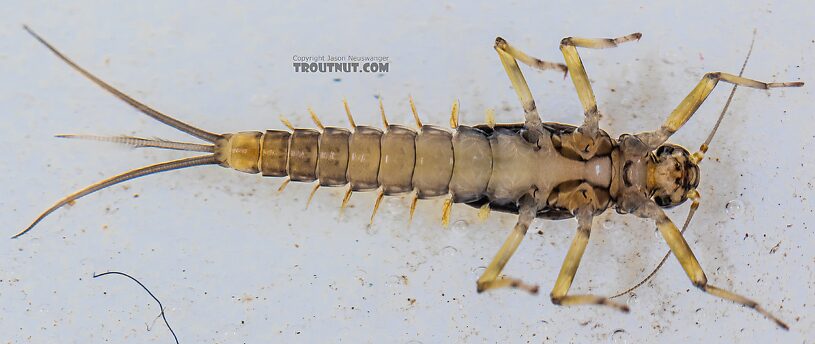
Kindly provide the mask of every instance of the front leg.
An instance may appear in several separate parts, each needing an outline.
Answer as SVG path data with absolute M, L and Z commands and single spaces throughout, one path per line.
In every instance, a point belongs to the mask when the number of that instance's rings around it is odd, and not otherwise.
M 578 228 L 575 238 L 568 251 L 557 279 L 554 287 L 550 294 L 552 302 L 557 305 L 572 305 L 593 304 L 609 306 L 628 313 L 629 309 L 627 305 L 617 303 L 606 297 L 586 294 L 580 295 L 567 295 L 575 275 L 588 242 L 590 235 L 593 216 L 592 211 L 588 208 L 582 208 L 577 212 Z
M 636 136 L 649 146 L 652 150 L 657 148 L 688 121 L 706 99 L 713 90 L 719 81 L 727 82 L 735 85 L 760 89 L 765 89 L 783 87 L 800 87 L 804 85 L 804 82 L 775 82 L 767 83 L 749 79 L 726 73 L 716 72 L 714 73 L 706 73 L 697 85 L 670 114 L 668 118 L 658 130 L 637 134 Z M 703 151 L 708 148 L 702 147 Z
M 699 263 L 688 244 L 676 226 L 655 203 L 650 200 L 633 213 L 644 218 L 649 218 L 655 221 L 659 231 L 691 281 L 694 285 L 703 291 L 716 297 L 732 301 L 753 309 L 773 321 L 780 327 L 786 330 L 789 329 L 788 325 L 763 308 L 756 302 L 743 296 L 724 289 L 719 288 L 709 284 L 705 274 Z

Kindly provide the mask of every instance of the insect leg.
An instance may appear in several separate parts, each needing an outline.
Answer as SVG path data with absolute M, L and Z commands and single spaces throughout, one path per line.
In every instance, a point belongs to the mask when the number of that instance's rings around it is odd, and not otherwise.
M 578 227 L 576 235 L 568 251 L 555 284 L 550 295 L 552 303 L 559 305 L 575 305 L 590 304 L 607 305 L 625 312 L 629 311 L 628 306 L 611 301 L 609 298 L 593 295 L 567 295 L 569 289 L 572 283 L 590 236 L 592 221 L 593 217 L 589 211 L 579 211 L 577 216 L 578 222 Z
M 546 62 L 529 56 L 513 47 L 501 37 L 497 37 L 494 46 L 515 90 L 519 97 L 525 112 L 525 128 L 535 135 L 534 140 L 543 130 L 542 123 L 528 85 L 524 77 L 516 60 L 517 59 L 529 65 L 542 70 L 549 69 L 558 69 L 566 72 L 565 66 L 556 63 Z
M 640 133 L 636 135 L 639 138 L 652 149 L 656 149 L 670 137 L 675 132 L 685 124 L 697 110 L 713 90 L 720 80 L 726 82 L 736 85 L 760 89 L 765 89 L 781 87 L 800 87 L 805 84 L 802 82 L 777 82 L 767 83 L 746 78 L 722 72 L 714 72 L 705 74 L 697 85 L 682 101 L 671 113 L 668 118 L 658 130 Z
M 598 133 L 600 115 L 598 111 L 594 94 L 584 66 L 576 48 L 578 47 L 594 49 L 602 49 L 615 47 L 622 43 L 634 40 L 640 40 L 642 33 L 633 33 L 628 35 L 612 39 L 608 38 L 584 38 L 568 37 L 563 39 L 560 44 L 560 47 L 580 101 L 583 107 L 585 116 L 584 123 L 580 128 L 582 133 L 592 138 L 596 138 Z
M 616 294 L 610 297 L 612 299 L 632 292 L 650 280 L 661 268 L 670 256 L 671 252 L 670 250 L 664 254 L 662 259 L 649 275 L 648 275 L 638 283 L 624 291 Z M 694 189 L 688 196 L 692 201 L 689 211 L 680 233 L 683 234 L 687 230 L 694 215 L 700 204 L 700 194 Z
M 487 268 L 477 281 L 477 292 L 482 292 L 487 290 L 505 287 L 520 288 L 534 294 L 538 292 L 538 286 L 525 284 L 521 280 L 499 275 L 520 244 L 536 214 L 534 198 L 530 195 L 526 195 L 521 198 L 519 206 L 519 218 L 511 233 L 502 246 Z
M 784 322 L 767 311 L 756 302 L 738 294 L 708 284 L 706 276 L 704 272 L 688 244 L 676 226 L 655 203 L 649 202 L 635 212 L 638 216 L 651 218 L 655 221 L 658 229 L 673 253 L 694 285 L 707 293 L 717 297 L 735 302 L 754 309 L 761 314 L 772 320 L 779 326 L 787 330 L 790 328 Z
M 564 78 L 568 71 L 568 67 L 561 63 L 544 61 L 528 55 L 527 54 L 511 45 L 499 36 L 496 40 L 496 49 L 500 49 L 513 58 L 529 66 L 542 71 L 551 70 L 556 70 L 564 73 Z

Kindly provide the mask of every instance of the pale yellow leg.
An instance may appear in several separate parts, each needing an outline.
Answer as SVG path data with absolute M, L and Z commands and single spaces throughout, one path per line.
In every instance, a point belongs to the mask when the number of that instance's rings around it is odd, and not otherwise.
M 613 39 L 605 38 L 600 39 L 594 38 L 577 38 L 573 37 L 565 38 L 561 41 L 560 48 L 562 52 L 572 80 L 574 84 L 585 115 L 584 123 L 581 127 L 581 132 L 592 138 L 597 138 L 599 126 L 600 115 L 597 108 L 595 97 L 588 78 L 585 68 L 577 51 L 576 47 L 599 49 L 615 47 L 619 44 L 634 40 L 638 40 L 641 36 L 640 32 Z
M 528 229 L 536 215 L 535 203 L 533 197 L 529 195 L 525 195 L 520 201 L 519 218 L 511 233 L 489 265 L 477 281 L 477 292 L 506 287 L 520 288 L 534 294 L 538 293 L 538 286 L 525 284 L 521 280 L 504 276 L 499 276 L 501 272 L 520 244 Z
M 496 50 L 514 89 L 519 97 L 525 113 L 525 126 L 531 135 L 531 139 L 537 140 L 537 136 L 543 132 L 542 122 L 537 110 L 536 105 L 528 85 L 516 60 L 516 57 L 511 54 L 518 51 L 512 47 L 502 38 L 496 38 L 494 49 Z
M 568 72 L 568 66 L 560 63 L 544 61 L 528 55 L 522 51 L 509 44 L 504 40 L 499 37 L 495 40 L 497 45 L 499 39 L 503 40 L 506 45 L 502 46 L 502 49 L 508 54 L 519 61 L 529 66 L 543 71 L 550 70 L 554 70 L 562 72 L 565 77 Z
M 655 149 L 663 143 L 675 132 L 687 122 L 697 110 L 720 81 L 724 81 L 735 85 L 761 89 L 765 89 L 781 87 L 798 87 L 803 86 L 804 82 L 779 82 L 767 83 L 749 79 L 726 73 L 718 72 L 705 74 L 697 85 L 670 114 L 668 118 L 658 130 L 654 131 L 641 133 L 636 135 L 639 138 L 652 149 Z
M 699 193 L 695 189 L 688 192 L 688 197 L 692 202 L 687 216 L 680 233 L 683 234 L 688 229 L 690 222 L 699 206 L 701 197 Z M 650 280 L 661 268 L 670 256 L 671 252 L 670 250 L 665 253 L 662 259 L 656 267 L 652 271 L 652 272 L 635 285 L 622 292 L 610 297 L 612 299 L 632 292 Z
M 740 295 L 734 293 L 708 284 L 705 274 L 686 241 L 680 232 L 670 219 L 666 216 L 662 210 L 653 205 L 652 213 L 657 215 L 654 216 L 658 229 L 690 279 L 695 286 L 704 291 L 714 296 L 735 302 L 754 309 L 761 314 L 773 321 L 779 326 L 785 329 L 789 329 L 788 325 L 781 320 L 770 313 L 754 301 Z
M 576 273 L 590 236 L 592 221 L 592 217 L 590 212 L 583 212 L 578 214 L 578 230 L 565 258 L 554 287 L 550 295 L 552 302 L 557 305 L 576 305 L 593 304 L 609 306 L 628 313 L 629 309 L 626 305 L 614 302 L 605 297 L 593 295 L 567 295 Z

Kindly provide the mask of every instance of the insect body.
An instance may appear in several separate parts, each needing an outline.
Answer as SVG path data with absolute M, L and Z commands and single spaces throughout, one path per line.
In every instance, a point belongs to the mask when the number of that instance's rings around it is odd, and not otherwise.
M 691 154 L 683 147 L 666 142 L 695 112 L 719 81 L 755 88 L 798 87 L 802 82 L 765 83 L 726 73 L 707 73 L 658 130 L 612 138 L 598 127 L 599 114 L 591 87 L 576 48 L 606 48 L 641 38 L 639 32 L 614 39 L 565 38 L 560 45 L 566 64 L 548 63 L 529 56 L 498 37 L 495 48 L 526 113 L 523 124 L 497 125 L 489 118 L 488 124 L 471 127 L 458 124 L 458 104 L 454 104 L 450 121 L 452 132 L 439 127 L 422 124 L 410 100 L 418 130 L 389 124 L 380 105 L 385 130 L 367 126 L 357 126 L 346 102 L 345 107 L 351 129 L 324 127 L 315 114 L 310 113 L 318 129 L 295 128 L 284 119 L 289 131 L 274 130 L 216 134 L 199 129 L 163 114 L 131 98 L 78 66 L 33 32 L 25 29 L 65 62 L 98 85 L 153 118 L 210 143 L 196 144 L 124 137 L 67 136 L 124 143 L 130 145 L 204 152 L 209 154 L 146 166 L 106 179 L 67 196 L 45 211 L 27 228 L 14 237 L 24 234 L 51 212 L 83 196 L 115 184 L 149 174 L 187 167 L 216 164 L 245 172 L 287 178 L 281 188 L 291 181 L 315 183 L 312 195 L 319 187 L 346 186 L 343 209 L 353 192 L 377 190 L 378 194 L 374 208 L 374 214 L 384 196 L 412 193 L 411 218 L 418 199 L 445 197 L 442 220 L 447 224 L 452 203 L 463 203 L 486 210 L 491 209 L 517 214 L 518 220 L 508 238 L 477 282 L 478 292 L 504 287 L 514 287 L 537 293 L 539 287 L 500 274 L 535 218 L 552 219 L 577 218 L 578 228 L 550 295 L 553 303 L 560 305 L 602 304 L 627 312 L 629 307 L 601 296 L 567 294 L 591 234 L 592 218 L 610 209 L 653 220 L 693 284 L 705 292 L 753 308 L 786 329 L 786 324 L 749 299 L 709 284 L 704 272 L 679 230 L 662 210 L 692 199 L 692 206 L 685 228 L 699 203 L 699 165 L 716 129 L 697 153 Z M 517 61 L 539 69 L 552 69 L 568 72 L 576 88 L 586 118 L 581 126 L 542 122 Z

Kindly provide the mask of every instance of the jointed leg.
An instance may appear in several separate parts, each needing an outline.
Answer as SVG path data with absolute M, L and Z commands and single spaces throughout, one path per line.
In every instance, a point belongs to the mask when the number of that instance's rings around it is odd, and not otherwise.
M 527 55 L 527 54 L 511 45 L 499 36 L 496 40 L 496 48 L 501 50 L 513 58 L 533 68 L 543 71 L 550 70 L 554 70 L 562 72 L 564 76 L 568 73 L 568 68 L 565 64 L 546 61 Z
M 670 219 L 654 203 L 650 203 L 643 207 L 641 213 L 637 215 L 654 219 L 660 232 L 692 282 L 698 288 L 714 296 L 735 302 L 754 309 L 763 315 L 772 320 L 779 326 L 788 330 L 788 326 L 782 321 L 757 304 L 756 302 L 745 297 L 734 293 L 708 284 L 705 274 L 686 241 L 680 232 Z
M 498 36 L 495 43 L 495 48 L 515 90 L 519 97 L 525 112 L 525 127 L 536 135 L 543 131 L 542 123 L 530 90 L 517 62 L 516 59 L 537 69 L 546 70 L 552 69 L 559 70 L 566 72 L 566 67 L 561 64 L 543 61 L 527 55 L 521 51 L 513 47 L 502 38 Z
M 507 239 L 480 278 L 477 281 L 477 290 L 479 293 L 487 290 L 505 287 L 520 288 L 528 291 L 533 294 L 537 293 L 538 289 L 537 285 L 527 285 L 520 280 L 499 275 L 506 264 L 520 244 L 536 214 L 535 203 L 532 196 L 526 195 L 520 201 L 519 217 L 518 221 Z
M 629 308 L 625 305 L 614 302 L 605 297 L 592 295 L 567 295 L 569 289 L 571 285 L 588 242 L 590 234 L 592 222 L 592 217 L 589 212 L 582 212 L 577 215 L 578 223 L 578 229 L 572 244 L 569 249 L 553 289 L 550 295 L 553 303 L 559 305 L 573 305 L 590 304 L 607 305 L 618 309 L 624 312 L 628 312 Z
M 584 124 L 580 128 L 582 133 L 592 138 L 596 138 L 598 133 L 600 116 L 598 111 L 594 94 L 584 67 L 576 48 L 579 47 L 595 49 L 599 49 L 615 47 L 619 44 L 634 40 L 638 40 L 642 37 L 639 32 L 613 39 L 607 38 L 579 38 L 571 37 L 565 38 L 561 41 L 560 48 L 563 54 L 569 73 L 574 84 L 580 101 L 583 107 L 585 116 Z
M 798 87 L 803 86 L 803 82 L 781 82 L 767 83 L 749 79 L 726 73 L 717 72 L 705 74 L 702 79 L 697 85 L 671 113 L 666 121 L 658 130 L 654 131 L 637 134 L 638 137 L 652 149 L 656 149 L 660 145 L 666 141 L 669 137 L 686 123 L 706 99 L 718 83 L 720 81 L 724 81 L 735 85 L 761 89 L 765 89 L 781 87 Z

